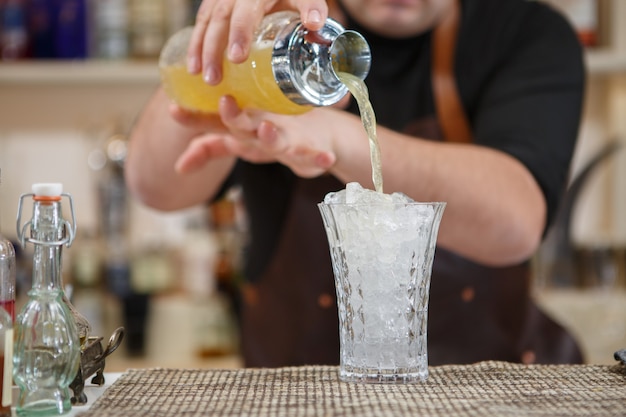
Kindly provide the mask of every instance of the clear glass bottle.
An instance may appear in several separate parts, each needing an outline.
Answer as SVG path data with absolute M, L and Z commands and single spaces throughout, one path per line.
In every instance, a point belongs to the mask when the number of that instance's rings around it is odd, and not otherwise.
M 11 417 L 12 389 L 12 359 L 13 337 L 13 324 L 15 307 L 16 263 L 16 258 L 15 249 L 12 243 L 0 233 L 0 417 Z
M 11 409 L 12 401 L 12 385 L 13 377 L 12 372 L 13 338 L 13 321 L 10 314 L 0 307 L 0 417 L 12 417 Z
M 304 29 L 297 13 L 284 11 L 266 15 L 255 33 L 249 57 L 244 63 L 234 64 L 225 59 L 223 63 L 223 80 L 218 86 L 211 86 L 205 83 L 201 74 L 190 75 L 186 68 L 186 56 L 192 28 L 184 28 L 169 39 L 162 50 L 159 61 L 162 84 L 169 96 L 181 106 L 190 110 L 211 113 L 217 112 L 219 98 L 224 95 L 233 95 L 241 108 L 255 108 L 283 114 L 297 114 L 305 112 L 313 106 L 327 106 L 337 103 L 348 91 L 338 77 L 336 72 L 347 72 L 364 80 L 369 70 L 371 61 L 370 48 L 364 38 L 356 32 L 345 29 L 335 21 L 329 18 L 323 28 L 315 33 Z
M 15 249 L 13 245 L 0 231 L 0 307 L 2 307 L 9 313 L 12 322 L 15 317 L 16 283 L 16 274 L 17 270 Z
M 32 193 L 22 195 L 18 205 L 17 231 L 22 247 L 28 242 L 34 244 L 32 289 L 28 293 L 28 299 L 15 321 L 16 334 L 13 354 L 14 380 L 20 389 L 16 408 L 18 415 L 30 416 L 63 414 L 71 410 L 71 397 L 69 385 L 76 376 L 80 363 L 80 343 L 76 322 L 68 306 L 63 300 L 64 295 L 61 278 L 62 247 L 71 245 L 75 235 L 75 224 L 73 206 L 71 195 L 62 193 L 62 185 L 57 183 L 50 184 L 33 184 Z M 25 197 L 33 197 L 32 219 L 21 226 L 22 205 Z M 72 217 L 72 223 L 65 220 L 62 215 L 61 205 L 62 195 L 69 198 Z

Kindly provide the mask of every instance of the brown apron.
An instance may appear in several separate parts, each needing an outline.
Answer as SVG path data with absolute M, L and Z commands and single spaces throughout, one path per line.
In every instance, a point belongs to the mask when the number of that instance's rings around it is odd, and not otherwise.
M 314 179 L 296 178 L 286 219 L 272 260 L 258 281 L 243 287 L 242 320 L 242 353 L 247 367 L 271 367 L 310 364 L 337 364 L 339 360 L 338 320 L 332 267 L 324 228 L 317 205 L 329 191 L 342 189 L 344 185 L 333 177 L 324 176 Z M 538 309 L 531 297 L 531 273 L 529 262 L 509 267 L 493 268 L 474 263 L 441 248 L 437 248 L 434 261 L 430 295 L 428 329 L 428 346 L 429 364 L 470 363 L 485 360 L 498 360 L 529 363 L 581 363 L 582 356 L 575 341 L 564 329 Z M 458 141 L 471 142 L 471 132 L 458 95 L 453 74 L 453 55 L 460 12 L 457 7 L 434 32 L 433 87 L 439 120 L 426 119 L 413 126 L 411 134 L 432 139 L 451 138 Z

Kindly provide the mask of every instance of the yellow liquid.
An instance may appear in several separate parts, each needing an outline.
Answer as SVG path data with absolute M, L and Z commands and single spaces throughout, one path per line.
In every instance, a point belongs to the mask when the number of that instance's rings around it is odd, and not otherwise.
M 248 59 L 244 63 L 234 64 L 227 60 L 223 61 L 223 80 L 218 86 L 211 86 L 205 83 L 201 74 L 190 75 L 184 65 L 164 67 L 160 68 L 162 84 L 168 95 L 182 107 L 189 110 L 207 113 L 215 113 L 218 109 L 219 98 L 225 95 L 230 95 L 235 98 L 240 108 L 254 108 L 282 114 L 300 114 L 308 111 L 311 107 L 296 104 L 287 98 L 282 92 L 275 81 L 271 65 L 272 47 L 253 48 Z
M 369 95 L 368 90 L 363 80 L 351 74 L 340 72 L 336 75 L 348 89 L 356 100 L 359 108 L 363 125 L 368 137 L 372 170 L 372 177 L 374 186 L 376 191 L 382 193 L 383 191 L 382 165 L 381 166 L 380 148 L 377 136 L 376 127 L 376 121 L 374 111 L 369 99 Z

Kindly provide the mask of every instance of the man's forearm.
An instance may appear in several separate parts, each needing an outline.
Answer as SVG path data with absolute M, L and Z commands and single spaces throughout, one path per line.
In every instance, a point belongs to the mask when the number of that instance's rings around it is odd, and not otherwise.
M 546 209 L 544 197 L 538 185 L 530 173 L 520 162 L 508 155 L 493 149 L 478 146 L 436 142 L 411 137 L 379 127 L 378 132 L 381 147 L 384 187 L 386 194 L 398 191 L 405 193 L 417 201 L 444 201 L 448 203 L 441 226 L 438 243 L 445 247 L 479 262 L 495 265 L 504 265 L 521 261 L 528 258 L 536 249 L 540 241 L 545 223 Z M 331 171 L 344 182 L 357 181 L 368 187 L 372 187 L 367 138 L 355 128 L 351 135 L 345 128 L 337 154 L 337 163 Z
M 146 205 L 161 210 L 174 210 L 188 207 L 210 199 L 217 190 L 232 167 L 234 159 L 224 158 L 210 162 L 204 168 L 192 173 L 181 175 L 175 171 L 175 162 L 192 140 L 199 132 L 176 122 L 169 114 L 170 101 L 161 89 L 153 97 L 137 121 L 131 133 L 126 169 L 126 182 L 133 195 Z

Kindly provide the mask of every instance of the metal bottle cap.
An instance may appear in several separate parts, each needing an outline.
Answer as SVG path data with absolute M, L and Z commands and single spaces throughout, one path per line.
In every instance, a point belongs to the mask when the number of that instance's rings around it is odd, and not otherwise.
M 367 76 L 371 63 L 370 47 L 362 35 L 354 31 L 346 30 L 337 22 L 328 18 L 326 23 L 322 29 L 315 32 L 307 30 L 299 20 L 292 21 L 275 40 L 272 61 L 274 77 L 282 92 L 295 103 L 304 105 L 325 106 L 334 104 L 347 94 L 348 88 L 338 79 L 337 72 L 347 72 L 363 80 Z

